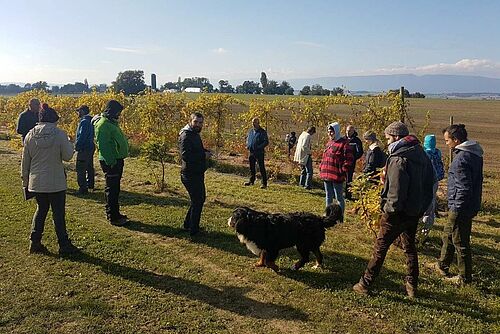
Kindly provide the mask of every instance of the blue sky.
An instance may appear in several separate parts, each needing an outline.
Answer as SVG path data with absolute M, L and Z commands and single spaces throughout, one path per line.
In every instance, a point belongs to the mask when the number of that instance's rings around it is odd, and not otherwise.
M 178 76 L 205 76 L 215 83 L 222 78 L 237 84 L 243 79 L 258 79 L 261 71 L 265 71 L 269 78 L 278 80 L 332 76 L 408 73 L 421 74 L 455 74 L 478 75 L 500 78 L 500 1 L 351 1 L 236 1 L 217 0 L 207 1 L 132 1 L 88 0 L 77 3 L 72 1 L 54 1 L 0 0 L 0 82 L 33 82 L 41 80 L 53 83 L 83 81 L 86 77 L 90 83 L 109 83 L 115 79 L 118 72 L 129 69 L 144 69 L 148 82 L 150 73 L 156 73 L 160 84 L 169 81 L 176 81 Z

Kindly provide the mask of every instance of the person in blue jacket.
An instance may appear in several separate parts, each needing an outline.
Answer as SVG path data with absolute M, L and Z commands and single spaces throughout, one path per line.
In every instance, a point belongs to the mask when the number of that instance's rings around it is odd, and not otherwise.
M 465 125 L 461 124 L 453 124 L 443 130 L 444 139 L 448 147 L 453 150 L 455 156 L 449 167 L 448 176 L 448 220 L 444 228 L 444 233 L 442 239 L 443 243 L 440 257 L 437 263 L 430 263 L 429 267 L 445 277 L 447 281 L 457 284 L 466 284 L 472 282 L 472 258 L 470 242 L 472 219 L 479 211 L 481 206 L 483 175 L 483 150 L 477 141 L 468 140 Z M 457 254 L 457 262 L 459 274 L 451 277 L 449 270 L 455 253 Z
M 89 109 L 87 105 L 82 105 L 77 110 L 80 120 L 76 131 L 75 150 L 77 152 L 76 159 L 77 182 L 79 187 L 78 193 L 83 195 L 88 193 L 88 189 L 94 189 L 95 179 L 95 172 L 93 158 L 95 150 L 94 137 L 94 127 L 91 122 L 92 118 L 89 114 Z
M 253 118 L 252 123 L 254 127 L 248 131 L 246 146 L 249 151 L 249 161 L 251 176 L 249 181 L 245 183 L 245 186 L 249 186 L 254 184 L 256 177 L 256 163 L 258 163 L 262 179 L 262 183 L 261 188 L 263 189 L 267 188 L 267 175 L 264 162 L 265 151 L 265 147 L 269 144 L 268 136 L 266 130 L 261 127 L 260 123 L 258 118 Z

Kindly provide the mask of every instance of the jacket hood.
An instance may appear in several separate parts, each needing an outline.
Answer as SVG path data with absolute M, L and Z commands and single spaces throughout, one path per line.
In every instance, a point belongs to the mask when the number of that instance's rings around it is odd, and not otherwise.
M 408 159 L 421 164 L 422 154 L 425 155 L 424 150 L 418 150 L 420 141 L 413 135 L 409 135 L 397 141 L 390 144 L 388 148 L 390 155 L 397 156 L 403 156 Z
M 469 152 L 479 157 L 482 157 L 484 152 L 481 146 L 477 142 L 472 140 L 468 140 L 460 144 L 455 147 L 455 150 L 460 150 Z
M 187 124 L 180 130 L 179 135 L 180 135 L 184 132 L 194 132 L 192 128 L 189 124 Z
M 424 143 L 423 146 L 425 150 L 425 151 L 429 151 L 434 152 L 434 151 L 436 147 L 436 139 L 435 135 L 426 135 L 424 139 Z
M 57 130 L 55 123 L 46 122 L 42 122 L 37 125 L 33 128 L 33 133 L 32 137 L 34 141 L 36 146 L 40 148 L 47 148 L 53 145 L 56 138 Z
M 339 140 L 341 136 L 340 129 L 340 124 L 337 122 L 333 122 L 328 125 L 327 130 L 331 128 L 333 128 L 335 132 L 335 136 L 334 141 L 335 141 Z

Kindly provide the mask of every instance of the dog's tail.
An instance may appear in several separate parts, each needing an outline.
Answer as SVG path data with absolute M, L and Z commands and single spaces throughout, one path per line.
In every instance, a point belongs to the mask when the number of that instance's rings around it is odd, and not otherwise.
M 323 224 L 325 228 L 331 227 L 343 221 L 343 211 L 338 201 L 334 199 L 332 204 L 328 205 L 325 210 L 325 215 L 323 218 Z

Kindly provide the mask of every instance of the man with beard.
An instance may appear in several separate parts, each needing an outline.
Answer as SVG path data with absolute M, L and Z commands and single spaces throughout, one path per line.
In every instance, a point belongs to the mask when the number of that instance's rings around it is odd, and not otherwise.
M 190 236 L 198 235 L 200 230 L 200 220 L 202 211 L 206 196 L 204 180 L 204 175 L 207 168 L 207 159 L 212 155 L 210 151 L 205 149 L 201 140 L 200 133 L 203 127 L 204 117 L 201 113 L 197 112 L 191 115 L 189 123 L 179 132 L 179 149 L 182 161 L 181 170 L 181 180 L 189 194 L 190 200 L 190 205 L 183 224 L 183 228 L 190 232 Z

